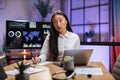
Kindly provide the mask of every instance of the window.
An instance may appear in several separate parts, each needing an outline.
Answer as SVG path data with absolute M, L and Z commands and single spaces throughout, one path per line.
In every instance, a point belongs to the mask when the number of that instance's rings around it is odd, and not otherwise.
M 71 0 L 70 3 L 70 9 L 71 7 L 70 14 L 70 20 L 72 27 L 73 31 L 78 34 L 81 40 L 81 42 L 88 42 L 88 39 L 91 39 L 91 42 L 109 42 L 110 38 L 110 18 L 109 20 L 110 13 L 109 15 L 110 9 L 109 10 L 110 5 L 110 1 L 108 0 Z

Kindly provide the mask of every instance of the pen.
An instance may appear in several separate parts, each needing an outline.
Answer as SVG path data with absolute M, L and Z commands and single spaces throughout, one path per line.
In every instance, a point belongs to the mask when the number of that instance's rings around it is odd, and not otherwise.
M 35 61 L 35 57 L 32 51 L 31 50 L 31 55 Z

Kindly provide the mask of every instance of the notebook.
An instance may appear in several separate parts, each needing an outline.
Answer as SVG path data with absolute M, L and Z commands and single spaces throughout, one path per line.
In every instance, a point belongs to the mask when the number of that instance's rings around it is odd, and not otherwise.
M 79 49 L 81 50 L 65 50 L 64 53 L 61 63 L 61 67 L 62 66 L 64 57 L 67 56 L 73 56 L 74 58 L 74 65 L 76 66 L 87 65 L 91 56 L 91 55 L 93 51 L 93 49 L 81 49 L 83 50 Z

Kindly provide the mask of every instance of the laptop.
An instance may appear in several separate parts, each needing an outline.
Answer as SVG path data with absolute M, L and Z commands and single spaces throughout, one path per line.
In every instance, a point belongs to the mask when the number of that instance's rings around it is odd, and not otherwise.
M 64 53 L 61 63 L 61 67 L 63 63 L 63 61 L 65 56 L 73 56 L 74 58 L 74 65 L 77 66 L 87 65 L 91 56 L 91 55 L 93 51 L 93 49 L 81 49 L 79 50 L 65 50 Z

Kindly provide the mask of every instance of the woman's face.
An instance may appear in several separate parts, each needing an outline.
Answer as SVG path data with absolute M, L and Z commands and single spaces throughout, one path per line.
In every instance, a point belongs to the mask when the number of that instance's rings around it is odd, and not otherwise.
M 65 34 L 67 30 L 66 29 L 67 25 L 67 21 L 64 16 L 60 15 L 55 15 L 52 20 L 53 24 L 55 28 L 60 34 L 64 35 Z

